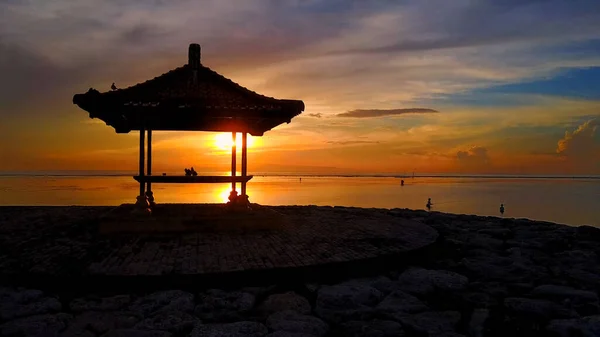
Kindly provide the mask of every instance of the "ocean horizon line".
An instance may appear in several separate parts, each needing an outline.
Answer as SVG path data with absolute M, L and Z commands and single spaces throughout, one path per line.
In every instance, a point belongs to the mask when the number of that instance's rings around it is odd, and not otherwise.
M 574 175 L 558 174 L 500 174 L 496 173 L 492 174 L 468 173 L 423 173 L 419 174 L 393 173 L 323 173 L 309 172 L 305 173 L 295 172 L 282 172 L 278 173 L 268 172 L 257 172 L 249 174 L 255 177 L 294 177 L 299 178 L 303 177 L 326 178 L 396 178 L 400 179 L 421 178 L 478 178 L 511 179 L 600 179 L 600 175 L 592 175 L 578 174 Z M 130 177 L 138 174 L 136 172 L 114 171 L 4 171 L 0 171 L 0 177 Z M 228 176 L 230 172 L 222 171 L 205 171 L 200 174 Z M 178 175 L 178 172 L 164 172 L 169 175 Z M 157 175 L 163 175 L 162 171 Z

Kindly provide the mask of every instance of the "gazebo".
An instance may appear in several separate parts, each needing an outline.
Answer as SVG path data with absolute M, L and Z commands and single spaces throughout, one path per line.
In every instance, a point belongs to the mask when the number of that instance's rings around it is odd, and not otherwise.
M 98 118 L 115 129 L 116 133 L 128 133 L 132 131 L 139 131 L 139 174 L 133 177 L 140 185 L 139 193 L 136 204 L 145 209 L 154 206 L 154 196 L 151 188 L 153 183 L 231 183 L 230 204 L 245 206 L 249 203 L 245 185 L 252 177 L 247 174 L 247 135 L 262 136 L 266 132 L 283 123 L 290 123 L 292 119 L 304 111 L 304 103 L 299 100 L 276 99 L 259 94 L 243 87 L 201 64 L 201 50 L 199 44 L 191 44 L 189 48 L 188 63 L 148 81 L 123 89 L 117 89 L 113 86 L 111 91 L 101 93 L 91 87 L 86 93 L 73 95 L 73 103 L 89 113 L 89 118 Z M 195 131 L 232 132 L 231 176 L 178 176 L 152 175 L 152 131 Z M 242 133 L 241 176 L 236 176 L 236 133 Z M 236 192 L 236 183 L 241 183 L 241 195 Z M 147 136 L 147 150 L 144 144 Z

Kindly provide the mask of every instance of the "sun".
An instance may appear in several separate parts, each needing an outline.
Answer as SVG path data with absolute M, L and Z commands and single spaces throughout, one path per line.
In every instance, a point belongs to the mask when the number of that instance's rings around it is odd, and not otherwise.
M 214 145 L 218 148 L 222 150 L 231 150 L 233 143 L 231 133 L 217 133 L 214 138 Z M 247 141 L 247 145 L 249 149 L 255 145 L 255 138 L 248 134 Z M 241 149 L 242 145 L 242 137 L 241 133 L 237 133 L 236 138 L 236 147 Z

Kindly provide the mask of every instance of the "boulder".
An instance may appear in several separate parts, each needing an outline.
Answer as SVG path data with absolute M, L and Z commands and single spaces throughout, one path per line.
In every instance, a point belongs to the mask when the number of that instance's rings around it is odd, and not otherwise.
M 68 322 L 72 317 L 71 315 L 60 313 L 58 314 L 48 314 L 38 315 L 20 318 L 10 321 L 0 325 L 0 336 L 9 337 L 16 336 L 29 336 L 33 337 L 38 336 L 42 336 L 47 337 L 56 336 L 67 327 Z
M 386 313 L 415 313 L 425 311 L 429 309 L 426 304 L 417 298 L 407 293 L 400 291 L 395 291 L 383 299 L 383 301 L 378 304 L 376 308 L 379 311 Z
M 488 319 L 489 315 L 489 309 L 474 309 L 468 324 L 468 332 L 469 336 L 474 337 L 484 337 L 485 324 Z
M 375 277 L 366 278 L 352 279 L 340 284 L 342 285 L 361 286 L 366 286 L 374 288 L 386 295 L 390 293 L 395 290 L 399 289 L 399 284 L 393 281 L 389 278 L 384 276 L 379 276 Z
M 585 226 L 580 226 L 576 228 L 576 233 L 578 240 L 600 241 L 600 228 L 584 225 Z
M 540 320 L 548 320 L 554 318 L 569 318 L 578 317 L 577 313 L 572 310 L 550 301 L 544 300 L 524 298 L 506 298 L 504 301 L 504 305 L 508 313 L 513 315 L 522 316 L 525 318 Z
M 256 300 L 254 295 L 240 291 L 226 291 L 215 289 L 211 289 L 199 295 L 200 302 L 196 307 L 194 313 L 204 321 L 215 322 L 229 322 L 242 319 L 243 315 L 253 309 Z
M 400 322 L 405 328 L 405 329 L 418 334 L 425 334 L 433 336 L 437 336 L 447 332 L 454 332 L 457 325 L 462 315 L 456 311 L 432 311 L 401 317 L 399 317 Z
M 514 283 L 521 282 L 531 282 L 548 278 L 548 273 L 545 267 L 532 264 L 529 260 L 525 258 L 517 260 L 513 258 L 504 257 L 497 255 L 488 254 L 486 255 L 477 255 L 461 259 L 461 265 L 475 278 L 480 280 L 510 282 Z
M 498 300 L 497 300 L 489 294 L 484 292 L 467 292 L 458 294 L 456 299 L 458 303 L 457 304 L 462 306 L 465 308 L 473 308 L 484 309 L 492 307 L 498 305 Z
M 459 238 L 467 249 L 473 249 L 496 250 L 500 250 L 503 246 L 503 240 L 495 238 L 486 235 L 478 234 L 474 234 L 470 233 L 472 234 L 467 234 L 459 237 Z
M 139 313 L 129 312 L 84 312 L 71 320 L 67 329 L 64 335 L 73 336 L 83 335 L 87 332 L 93 333 L 95 335 L 99 335 L 111 330 L 118 329 L 127 329 L 132 327 L 143 318 Z
M 96 297 L 76 298 L 69 303 L 69 307 L 73 312 L 96 311 L 114 311 L 119 310 L 128 305 L 131 299 L 130 295 L 118 295 L 116 296 L 100 298 Z
M 160 310 L 173 310 L 187 312 L 191 312 L 194 308 L 194 296 L 190 293 L 179 290 L 169 290 L 154 293 L 137 299 L 129 306 L 129 310 L 142 313 L 145 316 L 150 315 Z
M 506 240 L 512 236 L 512 232 L 510 229 L 506 228 L 485 228 L 477 231 L 477 233 L 481 234 L 488 235 L 493 238 L 502 240 Z
M 427 295 L 432 293 L 435 291 L 459 291 L 465 289 L 468 283 L 467 277 L 450 271 L 442 270 L 430 270 L 419 268 L 410 268 L 404 272 L 399 276 L 398 281 L 402 290 L 412 294 L 421 295 Z
M 404 329 L 400 323 L 394 321 L 378 320 L 373 320 L 369 321 L 351 321 L 341 324 L 340 329 L 343 335 L 349 337 L 400 337 L 405 335 Z
M 540 285 L 532 290 L 531 294 L 534 296 L 546 299 L 560 301 L 568 300 L 573 303 L 598 303 L 598 294 L 592 291 L 580 290 L 573 288 L 565 286 L 555 285 Z
M 0 320 L 4 321 L 22 317 L 58 312 L 62 309 L 62 305 L 56 298 L 46 297 L 39 298 L 35 297 L 21 297 L 16 301 L 8 301 L 0 303 Z
M 187 313 L 179 311 L 159 311 L 151 317 L 144 319 L 135 325 L 135 329 L 142 330 L 156 330 L 167 331 L 178 334 L 191 331 L 194 328 L 195 324 L 199 322 L 199 319 Z
M 274 331 L 283 331 L 291 333 L 300 333 L 320 337 L 326 335 L 329 329 L 329 326 L 319 318 L 312 316 L 301 314 L 294 311 L 288 310 L 275 313 L 268 317 L 267 322 L 267 327 Z
M 268 329 L 263 324 L 255 322 L 245 321 L 223 324 L 197 324 L 191 332 L 190 337 L 259 337 L 264 336 L 268 333 Z
M 171 333 L 164 331 L 137 330 L 131 329 L 118 329 L 116 330 L 112 330 L 101 336 L 104 337 L 171 337 Z
M 269 315 L 276 312 L 287 310 L 293 310 L 299 313 L 304 314 L 309 314 L 311 311 L 311 307 L 309 301 L 305 298 L 299 295 L 294 292 L 287 292 L 282 294 L 274 294 L 269 296 L 259 307 L 259 311 L 264 314 Z
M 372 307 L 378 304 L 384 296 L 379 290 L 369 286 L 345 285 L 335 285 L 333 286 L 324 286 L 319 289 L 316 302 L 315 311 L 320 317 L 328 321 L 335 322 L 339 322 L 351 319 L 361 320 L 368 316 L 373 315 L 374 311 Z
M 600 336 L 600 315 L 596 315 L 594 316 L 589 316 L 578 319 L 558 319 L 550 321 L 546 328 L 549 336 L 558 337 L 591 337 Z
M 37 300 L 43 297 L 43 292 L 39 290 L 31 289 L 15 289 L 3 287 L 0 287 L 0 303 L 4 303 L 8 302 L 15 303 L 29 303 L 33 301 Z

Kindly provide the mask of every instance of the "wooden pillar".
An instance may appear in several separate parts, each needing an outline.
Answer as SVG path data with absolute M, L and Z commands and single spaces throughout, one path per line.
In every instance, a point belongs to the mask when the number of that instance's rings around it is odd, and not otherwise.
M 231 174 L 232 178 L 236 176 L 236 132 L 232 132 L 232 159 L 231 164 L 232 162 L 231 169 Z M 235 181 L 232 181 L 232 191 L 236 191 L 236 185 Z
M 140 192 L 136 199 L 136 212 L 140 211 L 144 213 L 149 213 L 150 211 L 147 197 L 145 193 L 144 169 L 145 165 L 144 161 L 145 143 L 145 139 L 144 128 L 143 125 L 140 129 L 140 156 L 139 160 Z
M 247 176 L 247 133 L 243 131 L 242 136 L 242 161 L 241 174 L 244 179 L 244 180 L 241 184 L 241 194 L 242 196 L 246 196 L 246 183 L 245 179 Z
M 147 132 L 147 143 L 148 141 L 147 148 L 147 170 L 146 175 L 151 176 L 152 175 L 151 171 L 152 159 L 152 130 L 148 129 Z M 147 183 L 147 191 L 151 191 L 151 183 L 149 180 Z
M 145 132 L 143 126 L 140 130 L 140 145 L 139 143 L 140 149 L 139 166 L 140 186 L 140 195 L 139 193 L 140 198 L 144 197 L 145 199 L 144 187 L 145 189 L 145 184 L 143 179 L 144 175 L 144 161 L 145 143 L 144 134 Z
M 152 173 L 152 130 L 148 128 L 147 133 L 147 170 L 146 175 L 151 177 Z M 154 200 L 153 193 L 151 187 L 151 182 L 147 180 L 146 187 L 146 196 L 150 205 L 154 207 Z

